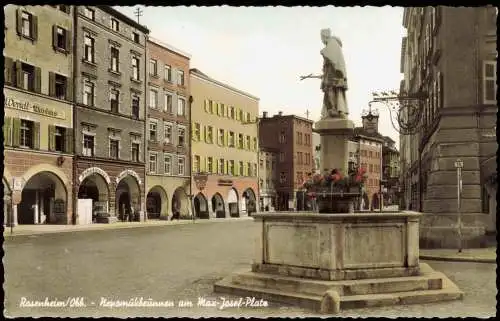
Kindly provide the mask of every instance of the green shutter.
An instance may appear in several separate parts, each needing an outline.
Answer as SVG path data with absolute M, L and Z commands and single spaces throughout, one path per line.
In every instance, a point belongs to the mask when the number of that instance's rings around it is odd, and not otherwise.
M 65 97 L 66 95 L 66 100 L 71 101 L 73 101 L 73 83 L 71 78 L 66 78 L 66 90 Z
M 234 174 L 235 176 L 239 176 L 239 161 L 235 161 L 234 166 Z
M 208 142 L 208 138 L 207 131 L 208 133 L 207 129 L 207 126 L 203 126 L 204 130 L 204 139 L 203 139 L 206 144 Z
M 33 122 L 33 148 L 36 149 L 40 149 L 40 123 L 38 122 Z
M 55 151 L 55 126 L 53 125 L 49 125 L 48 130 L 48 150 L 51 151 Z
M 38 36 L 38 20 L 37 16 L 33 15 L 32 16 L 32 36 L 34 40 L 37 40 Z
M 21 119 L 19 118 L 13 118 L 12 121 L 12 125 L 13 129 L 12 134 L 12 146 L 18 147 L 20 144 L 20 131 Z
M 34 86 L 34 91 L 38 93 L 41 93 L 41 68 L 39 67 L 35 67 L 35 73 L 34 77 L 35 81 Z
M 49 72 L 49 96 L 55 97 L 56 95 L 56 88 L 55 73 L 51 72 Z
M 52 44 L 54 49 L 58 48 L 57 47 L 57 35 L 58 37 L 57 29 L 57 25 L 53 25 L 52 28 Z
M 204 172 L 205 170 L 205 158 L 201 156 L 200 157 L 200 172 Z
M 4 80 L 5 84 L 10 85 L 12 85 L 13 80 L 14 62 L 12 58 L 8 57 L 4 57 L 4 64 L 5 62 L 4 71 Z
M 229 131 L 226 130 L 224 134 L 224 146 L 228 146 L 228 143 Z
M 71 52 L 72 37 L 71 32 L 70 30 L 65 30 L 66 39 L 65 40 L 65 48 L 67 52 Z
M 22 69 L 22 65 L 21 61 L 17 60 L 15 63 L 16 75 L 16 87 L 21 88 L 23 88 L 23 78 Z
M 65 131 L 65 152 L 70 154 L 73 153 L 73 140 L 74 130 L 71 128 L 66 128 Z
M 9 146 L 12 144 L 12 118 L 10 117 L 4 117 L 3 133 L 4 135 L 4 145 Z

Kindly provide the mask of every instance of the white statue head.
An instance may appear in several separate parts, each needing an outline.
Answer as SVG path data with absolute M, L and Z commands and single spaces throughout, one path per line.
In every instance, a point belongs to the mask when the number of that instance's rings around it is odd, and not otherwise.
M 342 47 L 342 43 L 340 39 L 338 37 L 334 36 L 331 35 L 331 30 L 328 28 L 321 30 L 321 37 L 322 41 L 326 46 L 328 41 L 328 40 L 332 38 L 336 40 L 340 47 Z

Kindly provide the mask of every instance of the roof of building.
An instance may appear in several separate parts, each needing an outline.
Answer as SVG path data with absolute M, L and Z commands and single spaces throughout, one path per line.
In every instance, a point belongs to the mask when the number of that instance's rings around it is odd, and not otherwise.
M 312 124 L 315 121 L 303 117 L 291 114 L 292 115 L 290 115 L 276 114 L 274 115 L 270 117 L 269 116 L 265 117 L 260 117 L 260 120 L 275 120 L 279 119 L 288 118 L 298 119 Z
M 262 146 L 260 147 L 261 151 L 266 152 L 275 153 L 279 153 L 280 150 L 278 148 L 268 147 Z
M 359 137 L 370 138 L 376 141 L 383 142 L 384 140 L 384 136 L 377 132 L 375 132 L 367 131 L 365 128 L 361 127 L 355 127 L 354 130 L 354 137 L 358 136 Z
M 112 15 L 117 18 L 134 27 L 138 29 L 147 34 L 149 34 L 150 30 L 145 26 L 138 23 L 129 17 L 115 9 L 111 6 L 105 5 L 97 5 L 98 8 Z
M 185 57 L 189 59 L 191 59 L 192 55 L 188 53 L 174 47 L 168 44 L 163 42 L 160 40 L 150 36 L 148 37 L 148 41 L 153 43 L 168 50 Z
M 257 97 L 241 90 L 233 87 L 217 80 L 207 75 L 196 68 L 191 68 L 190 70 L 190 74 L 211 82 L 212 82 L 220 86 L 224 87 L 228 89 L 246 96 L 252 99 L 259 101 L 260 99 Z

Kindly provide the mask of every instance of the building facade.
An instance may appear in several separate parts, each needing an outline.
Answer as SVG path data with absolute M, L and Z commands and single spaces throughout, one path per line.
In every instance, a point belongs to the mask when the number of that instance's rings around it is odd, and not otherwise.
M 191 123 L 192 129 L 192 185 L 193 205 L 196 216 L 200 218 L 221 217 L 236 217 L 250 214 L 257 211 L 258 187 L 258 120 L 259 99 L 249 94 L 227 85 L 208 76 L 196 69 L 191 69 L 190 74 L 191 94 L 193 98 Z M 206 183 L 202 191 L 198 181 L 198 173 L 208 174 Z
M 146 73 L 146 45 L 148 29 L 108 6 L 78 6 L 75 12 L 75 67 L 74 72 L 75 106 L 75 164 L 74 181 L 75 195 L 79 204 L 78 213 L 86 222 L 92 214 L 93 221 L 108 222 L 119 220 L 143 220 L 145 208 L 145 95 L 147 78 Z
M 400 193 L 399 184 L 399 166 L 400 162 L 399 157 L 399 152 L 395 146 L 395 141 L 387 136 L 383 136 L 384 142 L 382 148 L 382 179 L 384 182 L 384 204 L 389 205 L 399 205 L 399 191 Z
M 190 102 L 189 75 L 190 55 L 150 37 L 147 48 L 148 71 L 147 76 L 147 131 L 146 135 L 147 147 L 147 164 L 146 183 L 147 199 L 146 207 L 148 219 L 158 218 L 166 219 L 176 211 L 182 216 L 188 216 L 191 212 L 189 197 L 191 172 L 189 147 L 191 128 L 189 120 L 190 114 Z
M 407 31 L 407 36 L 402 39 L 401 71 L 404 75 L 400 91 L 406 94 L 424 93 L 422 125 L 418 133 L 414 135 L 401 137 L 401 179 L 406 191 L 405 204 L 407 208 L 424 212 L 425 216 L 421 222 L 421 247 L 455 247 L 458 243 L 457 223 L 459 210 L 457 204 L 457 177 L 455 163 L 458 159 L 463 161 L 463 175 L 462 202 L 460 210 L 463 224 L 464 247 L 483 245 L 485 231 L 496 231 L 496 156 L 497 144 L 493 133 L 496 122 L 497 105 L 496 96 L 496 24 L 497 12 L 495 7 L 439 7 L 404 8 L 403 25 Z
M 278 180 L 277 164 L 279 155 L 279 150 L 270 148 L 262 148 L 261 146 L 259 156 L 259 179 L 260 211 L 274 211 L 277 203 L 277 196 L 276 187 Z
M 297 204 L 297 193 L 302 189 L 302 185 L 309 173 L 312 173 L 314 169 L 314 160 L 312 134 L 312 120 L 307 119 L 293 115 L 284 115 L 280 112 L 272 117 L 268 117 L 266 111 L 260 120 L 259 133 L 259 137 L 262 148 L 270 148 L 278 151 L 278 162 L 277 167 L 278 179 L 278 183 L 276 187 L 277 199 L 276 210 L 285 211 L 297 208 L 297 205 L 302 208 L 301 204 Z
M 29 6 L 7 5 L 4 9 L 5 17 L 4 80 L 4 149 L 4 223 L 21 224 L 72 224 L 75 211 L 72 197 L 73 135 L 73 94 L 72 85 L 73 71 L 72 38 L 74 31 L 72 6 Z

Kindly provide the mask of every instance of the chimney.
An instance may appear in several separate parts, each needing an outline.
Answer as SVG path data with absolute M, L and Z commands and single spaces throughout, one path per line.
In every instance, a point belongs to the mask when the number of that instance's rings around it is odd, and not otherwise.
M 280 110 L 278 113 L 278 117 L 279 115 L 281 117 L 283 114 L 282 110 L 281 112 Z
M 268 112 L 267 111 L 263 111 L 263 118 L 267 118 L 268 114 Z

